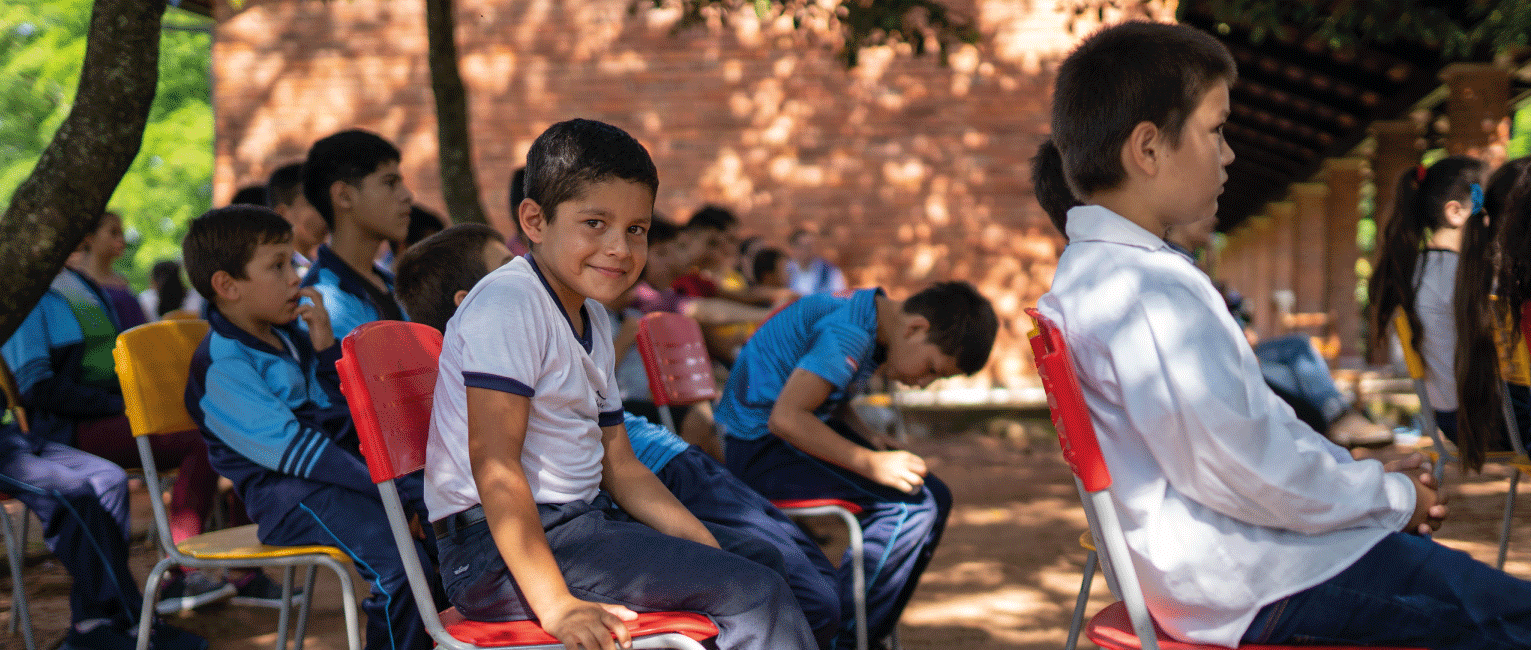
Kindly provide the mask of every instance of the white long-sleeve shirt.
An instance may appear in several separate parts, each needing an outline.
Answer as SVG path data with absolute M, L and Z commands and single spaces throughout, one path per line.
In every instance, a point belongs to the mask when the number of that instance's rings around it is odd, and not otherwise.
M 1257 359 L 1207 276 L 1154 235 L 1101 206 L 1083 206 L 1069 211 L 1067 230 L 1071 241 L 1061 256 L 1051 291 L 1040 299 L 1039 309 L 1063 329 L 1113 483 L 1109 489 L 1152 615 L 1168 634 L 1183 640 L 1235 647 L 1260 607 L 1320 583 L 1351 565 L 1388 533 L 1402 529 L 1413 513 L 1416 492 L 1408 476 L 1385 472 L 1378 461 L 1357 461 L 1303 423 L 1264 383 Z

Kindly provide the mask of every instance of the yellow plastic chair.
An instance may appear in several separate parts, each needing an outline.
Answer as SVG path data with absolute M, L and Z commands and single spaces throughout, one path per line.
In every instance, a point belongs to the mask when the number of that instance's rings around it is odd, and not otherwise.
M 1434 410 L 1425 387 L 1426 365 L 1412 345 L 1413 334 L 1406 315 L 1401 310 L 1394 316 L 1394 326 L 1403 350 L 1406 365 L 1420 403 L 1419 421 L 1422 429 L 1431 439 L 1431 445 L 1420 450 L 1431 458 L 1437 485 L 1441 484 L 1445 465 L 1460 460 L 1442 438 L 1434 418 Z M 1502 413 L 1514 451 L 1489 452 L 1486 458 L 1486 462 L 1506 465 L 1511 468 L 1511 476 L 1505 503 L 1496 567 L 1502 570 L 1506 559 L 1519 481 L 1522 473 L 1531 473 L 1531 461 L 1522 445 L 1516 420 L 1507 389 L 1500 383 Z M 1507 351 L 1504 336 L 1496 336 L 1496 345 L 1500 350 L 1501 362 L 1507 376 L 1513 378 L 1521 375 L 1526 367 L 1526 349 L 1523 341 L 1515 350 Z
M 280 609 L 276 650 L 286 649 L 289 618 L 293 605 L 293 579 L 296 566 L 307 566 L 305 589 L 293 635 L 295 649 L 301 650 L 312 598 L 315 573 L 319 566 L 328 567 L 339 578 L 350 650 L 361 650 L 356 597 L 347 567 L 352 558 L 334 546 L 275 546 L 260 544 L 254 524 L 197 535 L 173 544 L 164 500 L 150 499 L 164 558 L 153 567 L 145 583 L 137 650 L 147 650 L 160 582 L 171 565 L 197 569 L 224 569 L 254 567 L 279 567 L 283 569 L 283 605 Z M 127 414 L 139 450 L 149 495 L 162 493 L 148 436 L 196 429 L 183 401 L 192 356 L 209 329 L 207 321 L 178 319 L 145 324 L 120 334 L 113 352 Z

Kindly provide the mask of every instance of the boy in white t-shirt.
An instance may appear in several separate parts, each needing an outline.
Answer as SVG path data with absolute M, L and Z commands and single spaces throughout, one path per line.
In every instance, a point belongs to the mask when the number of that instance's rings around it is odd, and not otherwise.
M 569 648 L 611 649 L 631 641 L 625 623 L 638 611 L 689 610 L 708 614 L 718 623 L 720 648 L 813 648 L 817 645 L 784 579 L 767 568 L 719 550 L 715 539 L 635 457 L 623 428 L 609 324 L 596 300 L 612 300 L 635 282 L 647 256 L 646 233 L 659 180 L 645 148 L 621 129 L 590 120 L 571 120 L 550 126 L 528 152 L 526 199 L 517 207 L 521 226 L 532 243 L 532 254 L 500 267 L 477 284 L 446 326 L 426 463 L 426 501 L 438 539 L 443 580 L 452 604 L 471 620 L 535 620 Z

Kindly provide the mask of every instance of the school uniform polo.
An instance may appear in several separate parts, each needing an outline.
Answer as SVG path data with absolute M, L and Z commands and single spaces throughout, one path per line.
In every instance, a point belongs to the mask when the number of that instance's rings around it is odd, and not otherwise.
M 339 341 L 361 324 L 378 320 L 409 320 L 393 296 L 394 276 L 384 268 L 376 267 L 372 269 L 382 280 L 387 290 L 380 290 L 332 251 L 326 243 L 319 247 L 315 259 L 302 280 L 302 286 L 315 288 L 322 296 L 335 338 Z
M 1416 493 L 1407 475 L 1386 472 L 1377 460 L 1358 461 L 1306 425 L 1265 385 L 1258 361 L 1210 280 L 1185 257 L 1174 252 L 1158 237 L 1101 206 L 1083 206 L 1069 211 L 1067 229 L 1070 242 L 1060 259 L 1050 292 L 1040 298 L 1038 309 L 1061 327 L 1072 354 L 1078 376 L 1113 483 L 1109 489 L 1150 609 L 1159 625 L 1175 639 L 1235 647 L 1261 607 L 1325 581 L 1357 561 L 1381 540 L 1410 521 Z

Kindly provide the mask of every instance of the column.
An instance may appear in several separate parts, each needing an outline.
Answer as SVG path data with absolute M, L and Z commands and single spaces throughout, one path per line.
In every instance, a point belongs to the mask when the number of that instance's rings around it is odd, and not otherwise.
M 1292 310 L 1282 311 L 1281 296 L 1295 295 L 1294 272 L 1296 262 L 1295 229 L 1296 204 L 1289 200 L 1269 203 L 1265 208 L 1271 220 L 1271 232 L 1269 245 L 1272 250 L 1272 264 L 1271 268 L 1272 292 L 1263 298 L 1268 304 L 1273 315 L 1271 335 L 1281 335 L 1287 333 L 1289 326 L 1286 318 Z
M 1273 222 L 1269 216 L 1256 216 L 1249 220 L 1250 239 L 1253 245 L 1251 252 L 1253 272 L 1249 289 L 1245 295 L 1247 307 L 1250 309 L 1255 330 L 1263 340 L 1274 335 L 1276 315 L 1273 303 L 1270 297 L 1274 286 L 1272 270 L 1274 265 L 1275 250 L 1272 244 Z
M 1411 119 L 1374 122 L 1369 129 L 1377 144 L 1371 158 L 1372 177 L 1375 188 L 1374 217 L 1379 234 L 1392 214 L 1398 183 L 1405 170 L 1412 169 L 1420 163 L 1422 152 L 1421 125 Z
M 1327 279 L 1328 229 L 1326 224 L 1328 186 L 1322 183 L 1309 182 L 1293 184 L 1290 196 L 1295 204 L 1294 245 L 1295 249 L 1294 264 L 1295 315 L 1297 328 L 1310 335 L 1326 335 L 1328 283 Z
M 1494 168 L 1503 163 L 1506 156 L 1505 145 L 1508 138 L 1509 72 L 1490 63 L 1456 63 L 1446 66 L 1441 73 L 1441 78 L 1448 86 L 1447 114 L 1450 126 L 1446 141 L 1446 149 L 1452 154 L 1478 157 Z
M 1325 160 L 1324 169 L 1328 187 L 1327 214 L 1328 239 L 1327 290 L 1327 310 L 1333 320 L 1333 333 L 1338 336 L 1340 357 L 1359 361 L 1363 344 L 1360 339 L 1361 327 L 1361 314 L 1355 295 L 1357 279 L 1355 267 L 1360 255 L 1356 240 L 1360 216 L 1361 187 L 1366 171 L 1366 161 L 1361 158 L 1338 158 Z

